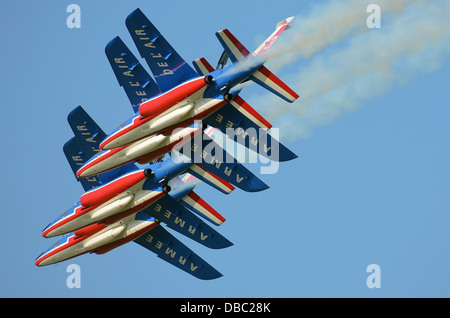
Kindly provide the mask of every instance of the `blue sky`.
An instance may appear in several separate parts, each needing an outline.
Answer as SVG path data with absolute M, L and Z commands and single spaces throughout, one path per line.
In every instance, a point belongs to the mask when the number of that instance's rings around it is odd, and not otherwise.
M 2 71 L 0 100 L 3 112 L 1 165 L 4 169 L 1 181 L 3 227 L 0 235 L 2 251 L 0 296 L 5 297 L 449 297 L 450 187 L 450 111 L 448 105 L 450 67 L 448 33 L 444 35 L 439 47 L 426 43 L 409 55 L 403 52 L 388 71 L 375 78 L 369 73 L 361 80 L 368 80 L 374 91 L 365 95 L 354 94 L 348 108 L 333 97 L 356 90 L 359 79 L 344 86 L 334 86 L 313 100 L 301 100 L 309 92 L 297 87 L 297 79 L 318 64 L 326 65 L 361 36 L 358 32 L 329 44 L 308 58 L 298 58 L 276 70 L 277 75 L 295 88 L 302 98 L 278 118 L 270 111 L 287 103 L 273 102 L 262 88 L 252 85 L 240 94 L 256 109 L 274 118 L 274 124 L 279 123 L 283 142 L 300 157 L 282 164 L 277 174 L 260 176 L 271 188 L 261 193 L 247 193 L 237 190 L 227 196 L 202 184 L 195 191 L 228 219 L 217 229 L 235 245 L 223 250 L 211 250 L 177 235 L 187 245 L 225 275 L 215 281 L 200 281 L 162 261 L 136 244 L 130 243 L 104 255 L 87 255 L 56 265 L 40 268 L 34 267 L 34 259 L 55 241 L 41 237 L 41 231 L 53 219 L 79 199 L 83 189 L 76 182 L 62 152 L 62 146 L 72 135 L 65 116 L 76 106 L 82 105 L 108 133 L 132 114 L 126 95 L 118 84 L 104 54 L 105 44 L 117 35 L 138 55 L 123 21 L 138 6 L 188 62 L 204 55 L 214 66 L 223 50 L 213 33 L 226 27 L 252 51 L 272 31 L 277 22 L 294 15 L 298 26 L 331 4 L 321 0 L 322 8 L 316 8 L 308 1 L 227 1 L 176 1 L 170 4 L 142 1 L 76 1 L 81 9 L 81 29 L 68 29 L 66 23 L 68 1 L 16 1 L 5 4 L 0 14 Z M 70 289 L 66 286 L 67 266 L 73 262 L 81 267 L 81 289 Z M 366 267 L 375 263 L 381 268 L 381 288 L 368 289 Z M 366 41 L 372 52 L 396 52 L 396 41 L 389 48 Z M 290 116 L 290 127 L 307 127 L 306 135 L 285 129 L 281 120 Z M 364 31 L 389 33 L 396 20 L 395 16 L 378 30 Z M 328 113 L 326 120 L 308 119 L 308 114 L 317 110 Z M 360 69 L 372 60 L 353 59 L 354 69 Z M 295 107 L 311 109 L 303 119 Z M 315 108 L 317 104 L 337 105 L 337 109 Z M 351 72 L 347 70 L 338 83 L 345 83 Z M 259 165 L 247 165 L 256 174 Z

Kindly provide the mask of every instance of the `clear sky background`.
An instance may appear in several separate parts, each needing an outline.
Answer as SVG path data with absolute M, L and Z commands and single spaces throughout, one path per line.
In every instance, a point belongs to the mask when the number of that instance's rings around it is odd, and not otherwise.
M 69 29 L 66 25 L 68 1 L 55 0 L 37 1 L 18 0 L 4 3 L 0 12 L 0 33 L 2 70 L 0 76 L 2 166 L 1 183 L 2 216 L 0 278 L 0 297 L 450 297 L 450 170 L 449 19 L 446 1 L 423 1 L 425 8 L 410 8 L 406 0 L 403 13 L 385 10 L 380 0 L 382 24 L 380 29 L 368 29 L 364 21 L 369 13 L 359 11 L 359 28 L 339 29 L 332 17 L 346 17 L 353 1 L 343 1 L 345 10 L 331 7 L 330 1 L 205 1 L 75 1 L 81 8 L 81 29 Z M 245 88 L 241 96 L 279 127 L 283 143 L 300 156 L 296 160 L 280 164 L 278 174 L 260 176 L 271 188 L 261 193 L 247 193 L 237 190 L 227 196 L 202 184 L 195 191 L 228 219 L 217 229 L 235 244 L 224 250 L 211 250 L 176 234 L 187 245 L 225 276 L 213 281 L 198 280 L 157 258 L 154 254 L 131 242 L 105 255 L 86 255 L 52 266 L 36 268 L 33 260 L 57 240 L 41 238 L 42 229 L 80 198 L 82 187 L 76 183 L 61 147 L 72 135 L 65 116 L 76 106 L 82 105 L 107 133 L 133 114 L 127 98 L 118 84 L 104 54 L 104 46 L 118 34 L 138 57 L 124 22 L 126 16 L 138 6 L 188 62 L 203 56 L 214 66 L 223 50 L 213 33 L 227 27 L 251 52 L 272 32 L 276 23 L 290 16 L 295 16 L 292 29 L 282 35 L 292 53 L 269 62 L 268 66 L 301 95 L 299 101 L 291 105 L 272 97 L 256 84 Z M 67 266 L 74 263 L 81 267 L 81 289 L 70 289 L 66 286 Z M 366 284 L 369 264 L 378 264 L 381 270 L 381 288 L 369 289 Z M 445 21 L 435 30 L 431 21 Z M 258 165 L 247 165 L 255 173 L 259 172 Z M 299 33 L 299 44 L 293 40 Z

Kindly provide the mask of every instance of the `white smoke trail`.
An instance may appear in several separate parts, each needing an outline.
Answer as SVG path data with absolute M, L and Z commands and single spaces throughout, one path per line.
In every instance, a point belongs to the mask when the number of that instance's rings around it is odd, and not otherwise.
M 318 7 L 307 17 L 296 17 L 296 25 L 280 37 L 279 41 L 288 34 L 287 41 L 279 43 L 270 54 L 271 59 L 266 65 L 274 72 L 287 65 L 298 64 L 289 74 L 280 77 L 300 94 L 300 99 L 291 105 L 268 93 L 258 97 L 248 98 L 249 102 L 262 112 L 275 126 L 280 128 L 281 137 L 293 140 L 310 136 L 315 126 L 326 124 L 347 111 L 358 108 L 370 98 L 386 92 L 396 84 L 421 72 L 438 69 L 450 54 L 450 1 L 444 0 L 422 1 L 385 1 L 381 0 L 367 1 L 348 0 L 323 4 Z M 369 15 L 365 9 L 369 3 L 377 3 L 381 9 L 381 29 L 369 29 L 366 24 L 366 20 Z
M 321 2 L 315 6 L 309 16 L 297 16 L 292 24 L 295 25 L 293 29 L 283 34 L 276 43 L 274 48 L 269 53 L 269 59 L 277 59 L 277 64 L 274 70 L 289 64 L 293 61 L 303 58 L 310 59 L 316 53 L 321 51 L 331 44 L 336 43 L 349 36 L 361 34 L 370 30 L 366 23 L 368 15 L 367 10 L 368 5 L 375 2 L 383 10 L 383 18 L 390 16 L 401 14 L 407 5 L 415 1 L 412 0 L 380 0 L 376 1 L 370 0 L 347 0 L 345 1 Z M 420 0 L 414 2 L 425 2 Z

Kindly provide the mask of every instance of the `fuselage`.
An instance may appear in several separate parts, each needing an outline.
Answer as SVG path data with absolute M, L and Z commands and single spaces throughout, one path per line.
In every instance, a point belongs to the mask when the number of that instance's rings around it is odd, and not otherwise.
M 227 103 L 224 99 L 224 95 L 228 93 L 237 85 L 246 79 L 263 64 L 261 63 L 244 67 L 242 65 L 232 66 L 212 72 L 204 77 L 199 77 L 181 84 L 169 91 L 144 102 L 139 106 L 139 112 L 122 124 L 100 143 L 100 149 L 106 150 L 124 146 L 153 134 L 170 131 L 174 129 L 192 124 L 194 120 L 201 120 L 207 117 L 222 107 Z M 210 84 L 205 83 L 208 76 L 213 79 Z
M 152 204 L 165 195 L 164 192 L 154 188 L 145 188 L 144 186 L 149 177 L 149 173 L 145 169 L 128 173 L 104 185 L 91 190 L 82 195 L 79 202 L 65 212 L 51 224 L 45 228 L 42 234 L 45 237 L 52 237 L 68 233 L 98 222 L 109 224 L 113 223 L 119 219 L 140 211 L 141 210 Z
M 144 213 L 135 213 L 108 226 L 103 224 L 94 224 L 75 232 L 68 234 L 63 237 L 55 244 L 46 251 L 37 257 L 35 264 L 37 266 L 44 266 L 53 264 L 67 260 L 81 255 L 87 253 L 92 253 L 103 254 L 117 247 L 137 238 L 146 233 L 158 225 L 153 218 Z
M 77 177 L 81 178 L 96 175 L 115 168 L 129 162 L 137 162 L 140 164 L 145 164 L 165 154 L 178 147 L 181 147 L 202 132 L 199 128 L 186 127 L 175 131 L 170 136 L 160 135 L 152 135 L 139 140 L 129 145 L 108 150 L 103 150 L 84 164 L 77 172 Z
M 161 190 L 170 180 L 186 171 L 193 163 L 176 163 L 170 158 L 159 164 L 152 165 L 147 168 L 128 173 L 102 186 L 92 189 L 81 196 L 80 202 L 65 212 L 56 220 L 51 224 L 45 228 L 42 234 L 45 237 L 51 237 L 71 232 L 97 222 L 108 224 L 115 222 L 119 219 L 140 211 L 162 198 L 168 191 Z

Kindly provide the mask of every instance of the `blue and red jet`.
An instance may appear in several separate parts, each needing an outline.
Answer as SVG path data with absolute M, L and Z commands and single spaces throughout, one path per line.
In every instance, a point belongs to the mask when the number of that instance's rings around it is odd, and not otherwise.
M 266 190 L 268 186 L 218 145 L 208 137 L 215 128 L 235 141 L 273 160 L 280 161 L 292 160 L 297 156 L 268 134 L 271 124 L 238 95 L 245 81 L 253 81 L 289 102 L 295 101 L 299 96 L 264 66 L 264 57 L 271 45 L 292 20 L 292 17 L 277 24 L 276 29 L 252 54 L 226 29 L 215 33 L 225 50 L 216 71 L 203 57 L 193 62 L 195 70 L 186 63 L 138 8 L 127 17 L 126 25 L 141 55 L 150 66 L 154 79 L 147 72 L 118 36 L 106 46 L 105 52 L 118 81 L 127 94 L 135 114 L 107 136 L 80 105 L 69 114 L 68 119 L 74 135 L 64 146 L 63 150 L 74 174 L 85 190 L 78 202 L 45 228 L 42 234 L 46 238 L 63 235 L 60 240 L 36 259 L 35 264 L 41 266 L 53 264 L 87 253 L 102 254 L 131 241 L 138 243 L 173 265 L 200 279 L 212 279 L 222 276 L 219 272 L 164 229 L 160 223 L 210 248 L 225 248 L 233 244 L 199 218 L 194 213 L 219 226 L 226 219 L 192 190 L 200 180 L 227 194 L 237 188 L 250 192 Z M 223 67 L 227 58 L 232 59 L 233 65 Z M 181 162 L 174 160 L 175 153 L 185 159 Z M 150 164 L 140 169 L 135 163 Z

